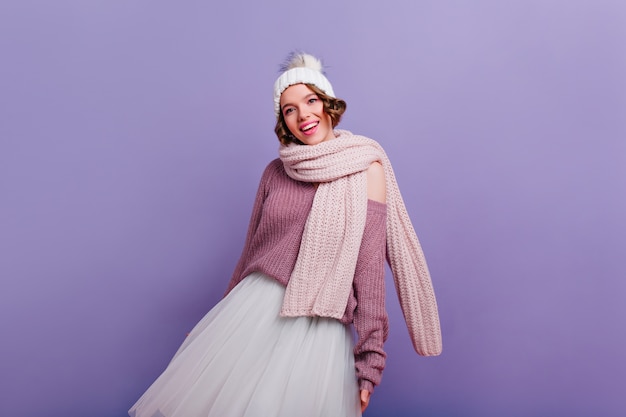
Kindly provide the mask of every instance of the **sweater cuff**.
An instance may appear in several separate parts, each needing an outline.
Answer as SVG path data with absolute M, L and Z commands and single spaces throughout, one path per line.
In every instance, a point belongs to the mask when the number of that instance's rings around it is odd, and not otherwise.
M 370 381 L 366 379 L 361 379 L 359 383 L 359 389 L 362 390 L 366 390 L 370 392 L 370 394 L 374 392 L 374 384 Z

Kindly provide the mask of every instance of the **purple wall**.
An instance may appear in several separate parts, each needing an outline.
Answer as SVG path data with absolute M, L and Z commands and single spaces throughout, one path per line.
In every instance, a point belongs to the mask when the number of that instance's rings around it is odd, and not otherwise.
M 626 413 L 626 219 L 626 2 L 557 0 L 445 2 L 435 1 L 377 2 L 322 0 L 309 4 L 289 2 L 130 1 L 4 0 L 0 5 L 0 321 L 0 415 L 18 417 L 121 416 L 163 368 L 192 325 L 220 298 L 240 251 L 257 182 L 264 165 L 276 155 L 271 92 L 278 65 L 290 49 L 301 48 L 323 57 L 337 94 L 349 103 L 343 127 L 377 139 L 387 149 L 429 261 L 439 301 L 444 337 L 444 355 L 425 359 L 413 354 L 393 290 L 388 294 L 391 319 L 388 367 L 365 416 L 492 417 L 623 417 Z

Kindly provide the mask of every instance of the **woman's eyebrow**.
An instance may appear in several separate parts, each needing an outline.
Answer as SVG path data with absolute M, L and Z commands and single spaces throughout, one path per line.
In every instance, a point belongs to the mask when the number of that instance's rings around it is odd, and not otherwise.
M 312 96 L 318 97 L 316 93 L 310 93 L 303 97 L 303 101 L 308 99 Z M 288 106 L 293 105 L 293 104 L 289 102 L 287 103 L 286 103 L 281 106 L 281 110 Z

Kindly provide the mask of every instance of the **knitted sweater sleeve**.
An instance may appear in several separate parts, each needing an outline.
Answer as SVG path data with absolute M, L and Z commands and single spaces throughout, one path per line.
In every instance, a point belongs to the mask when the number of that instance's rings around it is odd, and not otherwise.
M 358 258 L 353 285 L 354 295 L 356 299 L 353 321 L 357 336 L 354 352 L 356 372 L 360 388 L 373 392 L 375 386 L 380 383 L 385 365 L 386 356 L 383 347 L 388 335 L 388 318 L 385 306 L 385 291 L 384 270 L 386 251 L 386 206 L 382 203 L 369 200 L 367 218 Z
M 276 170 L 280 160 L 273 160 L 265 169 L 259 184 L 254 202 L 245 242 L 240 258 L 235 268 L 224 296 L 225 296 L 244 278 L 243 273 L 249 260 L 249 254 L 252 240 L 260 222 L 264 203 L 272 175 Z

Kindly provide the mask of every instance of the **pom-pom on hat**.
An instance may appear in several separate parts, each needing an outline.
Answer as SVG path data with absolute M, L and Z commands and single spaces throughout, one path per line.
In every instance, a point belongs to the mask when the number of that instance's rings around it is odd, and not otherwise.
M 283 91 L 292 85 L 302 83 L 313 84 L 329 96 L 335 97 L 332 85 L 323 73 L 323 67 L 321 61 L 312 55 L 301 52 L 292 52 L 288 57 L 285 63 L 281 68 L 282 74 L 279 76 L 274 85 L 274 107 L 276 116 L 280 115 L 280 98 Z

